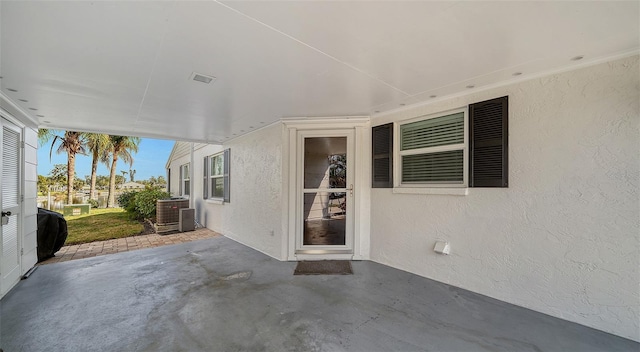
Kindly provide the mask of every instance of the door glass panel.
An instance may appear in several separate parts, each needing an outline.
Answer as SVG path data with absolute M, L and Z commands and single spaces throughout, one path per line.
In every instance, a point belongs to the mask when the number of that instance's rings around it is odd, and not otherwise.
M 344 192 L 310 192 L 304 194 L 304 218 L 303 241 L 303 245 L 345 245 L 346 203 L 348 195 Z
M 304 139 L 304 188 L 309 189 L 334 188 L 346 188 L 346 167 L 347 137 L 313 137 Z
M 336 246 L 346 246 L 346 226 L 347 192 L 334 192 L 333 189 L 345 189 L 347 185 L 347 137 L 309 137 L 304 139 L 304 173 L 303 212 L 303 245 Z

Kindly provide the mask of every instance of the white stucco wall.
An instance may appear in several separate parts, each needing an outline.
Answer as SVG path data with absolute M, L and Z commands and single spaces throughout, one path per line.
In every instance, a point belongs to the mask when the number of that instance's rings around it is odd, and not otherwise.
M 231 162 L 230 166 L 231 180 L 231 203 L 216 206 L 223 208 L 224 219 L 222 233 L 235 240 L 265 253 L 273 257 L 282 259 L 283 226 L 282 213 L 283 209 L 282 170 L 282 124 L 275 124 L 233 140 L 223 147 L 231 149 Z
M 373 189 L 371 193 L 371 256 L 372 260 L 518 305 L 635 340 L 640 341 L 639 274 L 640 259 L 639 198 L 640 149 L 639 116 L 640 85 L 638 56 L 527 81 L 396 112 L 373 120 L 373 125 L 459 108 L 478 101 L 509 95 L 509 189 L 471 188 L 467 196 L 393 194 L 391 189 Z M 437 255 L 432 249 L 437 239 L 449 241 L 453 250 L 449 256 Z
M 192 172 L 192 192 L 190 196 L 192 206 L 196 209 L 196 218 L 201 225 L 276 258 L 283 259 L 285 255 L 282 249 L 283 237 L 283 202 L 284 196 L 282 192 L 282 134 L 283 128 L 281 124 L 275 124 L 235 139 L 224 145 L 215 145 L 195 144 L 191 166 Z M 203 199 L 203 158 L 218 153 L 230 147 L 230 203 Z M 171 170 L 171 190 L 176 196 L 179 185 L 179 166 L 191 162 L 191 144 L 187 142 L 178 142 L 168 164 Z

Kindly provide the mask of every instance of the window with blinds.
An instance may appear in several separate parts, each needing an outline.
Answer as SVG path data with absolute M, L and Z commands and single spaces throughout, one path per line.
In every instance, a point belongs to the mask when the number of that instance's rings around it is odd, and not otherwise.
M 190 194 L 190 177 L 189 164 L 183 164 L 180 168 L 180 195 L 183 196 L 189 196 Z
M 230 194 L 229 190 L 230 180 L 229 176 L 230 149 L 227 149 L 222 152 L 204 158 L 203 189 L 203 199 L 220 199 L 227 203 L 230 203 Z
M 399 137 L 400 151 L 400 184 L 405 185 L 454 186 L 466 186 L 466 170 L 465 165 L 466 143 L 465 127 L 466 123 L 466 111 L 459 111 L 445 115 L 424 117 L 419 120 L 400 125 Z

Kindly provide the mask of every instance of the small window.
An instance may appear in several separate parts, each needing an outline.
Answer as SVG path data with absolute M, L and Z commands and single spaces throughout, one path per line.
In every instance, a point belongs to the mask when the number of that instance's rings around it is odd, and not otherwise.
M 467 116 L 466 109 L 445 114 L 423 117 L 401 124 L 399 130 L 399 187 L 467 187 L 467 181 L 467 155 L 467 140 L 465 130 Z
M 219 199 L 229 203 L 230 200 L 229 193 L 229 159 L 230 151 L 228 149 L 223 152 L 205 157 L 204 162 L 203 197 L 206 199 Z
M 224 159 L 223 154 L 218 154 L 210 157 L 209 183 L 210 187 L 210 194 L 211 198 L 223 198 L 224 194 L 224 171 L 223 173 Z
M 189 164 L 185 164 L 180 167 L 180 195 L 183 196 L 189 196 L 190 194 L 190 181 Z

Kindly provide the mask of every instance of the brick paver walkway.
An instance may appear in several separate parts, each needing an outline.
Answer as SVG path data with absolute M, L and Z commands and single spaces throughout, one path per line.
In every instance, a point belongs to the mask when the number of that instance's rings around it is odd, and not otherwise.
M 56 256 L 39 263 L 41 265 L 55 263 L 109 254 L 130 251 L 139 249 L 157 247 L 167 245 L 176 244 L 220 236 L 221 235 L 206 228 L 199 228 L 194 231 L 164 235 L 153 234 L 129 237 L 123 238 L 62 247 L 55 255 Z

